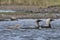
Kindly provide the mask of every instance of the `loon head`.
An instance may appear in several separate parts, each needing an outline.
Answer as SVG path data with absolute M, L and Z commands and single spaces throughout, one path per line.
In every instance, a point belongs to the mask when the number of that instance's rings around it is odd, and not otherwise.
M 37 19 L 36 22 L 41 22 L 42 20 Z

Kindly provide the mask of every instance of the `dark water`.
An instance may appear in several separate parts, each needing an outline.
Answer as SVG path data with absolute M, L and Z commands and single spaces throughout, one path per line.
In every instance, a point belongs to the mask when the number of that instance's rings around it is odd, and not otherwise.
M 17 21 L 0 21 L 0 40 L 60 40 L 60 19 L 56 19 L 53 21 L 51 23 L 52 28 L 45 29 L 47 28 L 43 29 L 20 29 L 12 30 L 14 29 L 7 30 L 6 27 L 12 26 L 18 24 L 20 24 L 22 28 L 23 27 L 31 27 L 31 26 L 35 27 L 36 25 L 35 21 L 37 20 L 35 19 L 20 19 Z M 40 19 L 43 20 L 40 24 L 41 25 L 45 25 L 45 19 Z

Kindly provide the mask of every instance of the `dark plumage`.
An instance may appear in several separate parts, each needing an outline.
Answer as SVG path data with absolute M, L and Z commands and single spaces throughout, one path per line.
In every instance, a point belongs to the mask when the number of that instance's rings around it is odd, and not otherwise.
M 35 28 L 39 29 L 40 26 L 39 23 L 40 22 L 43 20 L 38 20 L 40 19 L 36 20 L 37 27 Z
M 51 28 L 51 26 L 50 22 L 54 20 L 50 18 L 49 17 L 46 21 L 46 25 L 44 26 L 40 26 L 39 23 L 40 22 L 43 20 L 36 20 L 37 28 L 36 26 L 37 29 L 42 28 Z

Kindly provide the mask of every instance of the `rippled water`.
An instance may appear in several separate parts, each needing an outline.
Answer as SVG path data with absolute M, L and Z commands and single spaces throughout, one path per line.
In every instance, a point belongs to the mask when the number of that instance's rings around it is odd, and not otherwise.
M 0 10 L 0 12 L 15 12 L 17 11 L 9 10 Z
M 12 25 L 19 24 L 22 26 L 20 27 L 27 27 L 34 26 L 35 28 L 36 24 L 35 21 L 37 20 L 35 19 L 20 19 L 17 21 L 0 21 L 0 40 L 60 40 L 60 19 L 56 19 L 53 21 L 51 23 L 52 28 L 45 29 L 41 28 L 43 29 L 20 29 L 12 30 L 14 29 L 9 30 L 5 30 L 6 28 L 7 27 Z M 45 19 L 40 19 L 43 20 L 40 24 L 41 25 L 45 25 Z

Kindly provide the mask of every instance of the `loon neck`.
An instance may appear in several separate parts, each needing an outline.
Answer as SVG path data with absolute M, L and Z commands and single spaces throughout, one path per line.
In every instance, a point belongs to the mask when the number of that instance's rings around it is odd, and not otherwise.
M 35 28 L 39 28 L 39 22 L 37 22 L 37 27 Z

